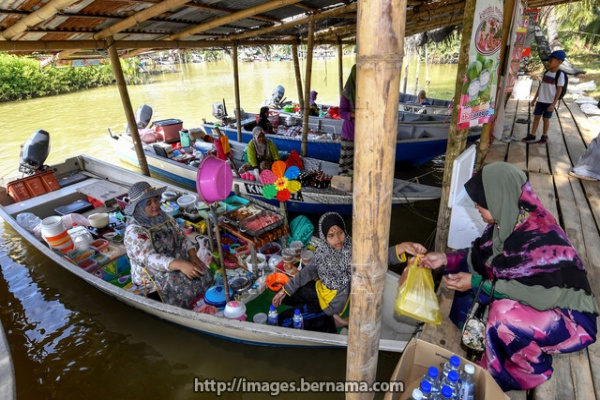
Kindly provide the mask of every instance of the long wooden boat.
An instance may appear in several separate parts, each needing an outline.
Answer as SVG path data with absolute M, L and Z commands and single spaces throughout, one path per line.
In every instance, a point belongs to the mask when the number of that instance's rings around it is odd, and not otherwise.
M 399 122 L 395 154 L 395 161 L 415 165 L 423 164 L 446 152 L 449 129 L 449 123 L 432 122 L 410 123 Z M 307 156 L 313 158 L 331 162 L 339 162 L 341 146 L 339 139 L 343 121 L 324 118 L 315 119 L 309 119 L 309 129 L 315 133 L 310 134 L 307 143 Z M 296 150 L 300 155 L 302 143 L 301 136 L 288 136 L 284 134 L 268 134 L 268 138 L 272 140 L 279 150 L 288 151 Z M 242 119 L 242 143 L 248 143 L 252 138 L 251 131 L 255 125 L 255 118 L 253 113 L 249 118 Z M 237 129 L 234 124 L 226 126 L 220 126 L 221 131 L 226 134 L 230 141 L 237 141 Z M 468 142 L 478 139 L 481 133 L 480 129 L 474 129 L 469 132 Z M 214 133 L 215 124 L 206 123 L 202 125 L 206 132 L 210 134 Z M 285 121 L 284 117 L 279 117 L 279 126 L 283 127 Z
M 9 400 L 16 399 L 16 388 L 14 368 L 11 354 L 7 339 L 3 328 L 0 321 L 0 398 Z
M 210 335 L 221 337 L 229 340 L 258 345 L 300 347 L 347 347 L 347 336 L 342 334 L 334 334 L 292 329 L 224 318 L 213 315 L 200 313 L 164 304 L 114 285 L 79 267 L 51 249 L 41 240 L 17 223 L 17 215 L 28 211 L 42 219 L 55 214 L 55 208 L 73 203 L 77 200 L 87 200 L 87 195 L 80 190 L 91 185 L 116 185 L 126 192 L 133 183 L 144 180 L 155 186 L 165 186 L 164 182 L 134 172 L 84 155 L 80 155 L 49 167 L 59 185 L 59 189 L 17 202 L 8 196 L 6 187 L 0 187 L 0 216 L 26 241 L 30 243 L 49 259 L 97 289 L 137 309 L 167 321 Z M 398 275 L 388 271 L 383 296 L 383 311 L 381 325 L 381 339 L 379 345 L 380 350 L 401 352 L 415 332 L 417 322 L 411 319 L 398 317 L 394 311 L 394 302 L 397 291 Z M 185 193 L 185 189 L 175 185 L 167 184 L 170 190 Z
M 344 215 L 352 215 L 352 191 L 347 191 L 330 188 L 325 189 L 307 186 L 297 193 L 292 194 L 292 198 L 286 202 L 287 210 L 298 213 L 315 213 L 319 214 L 329 211 L 334 211 Z M 152 145 L 144 145 L 144 151 L 149 169 L 153 175 L 162 178 L 193 190 L 195 187 L 197 167 L 190 164 L 183 163 L 157 154 Z M 399 179 L 394 179 L 392 205 L 400 205 L 418 201 L 438 199 L 441 195 L 441 188 L 420 184 Z M 250 181 L 239 177 L 234 174 L 234 189 L 238 192 L 268 202 L 262 195 L 262 185 L 257 181 Z M 131 145 L 123 145 L 123 139 L 115 144 L 115 151 L 123 162 L 139 167 L 139 163 L 136 153 Z M 324 174 L 336 176 L 338 164 L 313 159 L 305 158 L 305 165 L 317 166 Z M 245 145 L 232 141 L 231 145 L 235 159 L 234 164 L 238 167 L 242 165 L 241 156 Z M 275 199 L 270 201 L 274 205 L 279 204 Z

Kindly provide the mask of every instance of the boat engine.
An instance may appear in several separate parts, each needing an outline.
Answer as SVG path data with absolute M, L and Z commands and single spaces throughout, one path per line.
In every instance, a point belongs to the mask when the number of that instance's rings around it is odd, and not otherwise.
M 153 114 L 153 109 L 149 106 L 145 104 L 141 104 L 138 108 L 135 113 L 135 119 L 138 129 L 144 129 L 148 127 L 152 118 Z M 126 132 L 130 137 L 131 133 L 129 127 L 130 126 L 126 126 Z
M 29 174 L 33 174 L 42 170 L 44 166 L 44 163 L 49 154 L 50 148 L 50 140 L 49 133 L 41 129 L 32 134 L 22 147 L 20 156 L 19 167 L 19 172 Z
M 284 99 L 285 89 L 282 85 L 278 85 L 273 93 L 268 105 L 275 108 L 282 108 L 284 104 L 285 98 Z
M 235 121 L 234 119 L 230 119 L 227 112 L 225 100 L 224 101 L 224 98 L 222 102 L 216 102 L 212 104 L 212 114 L 213 116 L 221 121 L 221 125 L 225 126 Z

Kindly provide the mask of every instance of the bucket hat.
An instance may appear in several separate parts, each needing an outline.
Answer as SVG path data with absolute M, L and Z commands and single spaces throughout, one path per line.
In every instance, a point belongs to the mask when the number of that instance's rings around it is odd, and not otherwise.
M 563 61 L 567 58 L 567 54 L 562 50 L 554 50 L 547 58 L 543 58 L 542 61 L 546 61 L 552 58 L 559 59 L 557 60 Z
M 133 214 L 134 210 L 136 206 L 140 201 L 154 197 L 159 197 L 166 191 L 167 187 L 157 188 L 152 187 L 149 183 L 142 181 L 143 182 L 138 182 L 132 185 L 129 191 L 128 196 L 128 205 L 125 207 L 124 212 L 129 215 Z

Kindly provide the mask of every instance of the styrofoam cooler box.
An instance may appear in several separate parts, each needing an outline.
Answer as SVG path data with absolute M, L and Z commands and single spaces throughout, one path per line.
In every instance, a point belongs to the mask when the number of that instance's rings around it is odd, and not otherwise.
M 178 119 L 167 119 L 163 120 L 155 121 L 153 123 L 156 127 L 155 131 L 156 131 L 158 137 L 162 137 L 163 140 L 168 143 L 172 143 L 180 141 L 179 131 L 182 130 L 183 122 Z

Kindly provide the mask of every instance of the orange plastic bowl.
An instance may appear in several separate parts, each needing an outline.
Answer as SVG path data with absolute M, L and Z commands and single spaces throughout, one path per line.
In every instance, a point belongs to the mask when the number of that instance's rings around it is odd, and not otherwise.
M 266 280 L 266 284 L 269 289 L 273 291 L 278 291 L 288 282 L 290 278 L 286 275 L 282 273 L 277 272 L 269 275 Z

